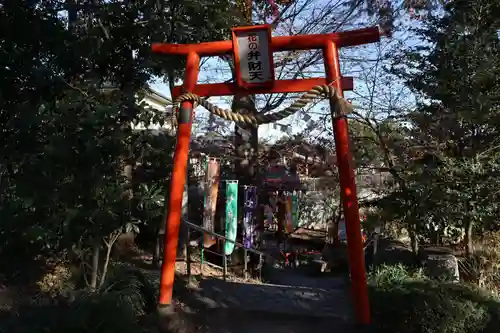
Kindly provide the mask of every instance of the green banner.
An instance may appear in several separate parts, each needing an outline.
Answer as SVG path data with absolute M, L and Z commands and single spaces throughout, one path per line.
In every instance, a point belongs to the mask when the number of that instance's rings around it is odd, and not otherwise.
M 238 205 L 238 181 L 226 181 L 226 216 L 225 233 L 225 237 L 232 241 L 236 241 L 237 229 Z M 234 248 L 234 243 L 226 242 L 224 248 L 224 254 L 229 255 L 233 252 Z
M 297 229 L 298 227 L 298 220 L 299 222 L 298 215 L 298 208 L 299 208 L 298 204 L 299 204 L 298 200 L 298 196 L 297 192 L 294 192 L 292 195 L 292 222 L 294 229 Z

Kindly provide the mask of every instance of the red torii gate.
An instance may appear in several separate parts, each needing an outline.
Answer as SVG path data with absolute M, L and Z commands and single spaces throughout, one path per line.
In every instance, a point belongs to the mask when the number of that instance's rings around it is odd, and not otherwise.
M 152 45 L 153 52 L 166 54 L 187 56 L 185 79 L 182 87 L 176 87 L 172 93 L 174 99 L 184 92 L 189 92 L 202 96 L 212 96 L 233 95 L 239 93 L 251 94 L 305 92 L 318 85 L 332 84 L 342 97 L 344 90 L 353 90 L 353 78 L 342 78 L 339 60 L 339 48 L 379 42 L 381 34 L 378 27 L 374 27 L 328 34 L 306 35 L 271 37 L 271 27 L 267 25 L 258 26 L 242 27 L 233 29 L 233 40 L 181 45 L 156 43 Z M 363 245 L 361 231 L 354 170 L 352 166 L 352 157 L 349 147 L 348 125 L 345 117 L 333 118 L 337 161 L 339 170 L 340 182 L 348 242 L 349 259 L 356 319 L 357 323 L 363 325 L 370 324 L 370 312 L 366 280 Z M 181 215 L 182 199 L 186 177 L 193 115 L 193 102 L 183 102 L 179 110 L 177 141 L 175 151 L 165 239 L 164 258 L 161 275 L 159 306 L 171 306 Z M 324 59 L 326 78 L 320 78 L 297 80 L 274 80 L 273 51 L 322 49 Z M 234 53 L 236 73 L 236 83 L 203 84 L 197 85 L 201 57 L 226 55 Z M 256 71 L 261 76 L 255 83 L 251 82 L 256 72 L 241 66 L 250 62 L 241 57 L 241 53 L 249 55 L 253 51 L 257 51 L 262 57 L 259 62 L 260 71 Z M 335 107 L 330 100 L 331 110 Z M 244 46 L 246 38 L 249 45 Z M 258 40 L 265 42 L 259 45 Z

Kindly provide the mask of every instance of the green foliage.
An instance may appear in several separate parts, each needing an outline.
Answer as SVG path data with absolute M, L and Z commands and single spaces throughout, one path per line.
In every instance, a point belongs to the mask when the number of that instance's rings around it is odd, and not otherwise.
M 463 258 L 459 261 L 460 276 L 464 280 L 499 296 L 500 296 L 500 232 L 496 231 L 497 232 L 487 232 L 481 236 L 481 241 L 475 244 L 475 251 L 470 256 Z
M 372 284 L 377 286 L 382 289 L 388 286 L 397 285 L 401 285 L 410 280 L 426 280 L 425 275 L 422 270 L 411 270 L 407 267 L 400 263 L 394 265 L 386 265 L 384 264 L 375 268 L 370 274 L 369 279 Z
M 101 289 L 94 293 L 79 293 L 73 301 L 68 303 L 64 301 L 60 303 L 31 305 L 19 309 L 18 314 L 12 314 L 0 323 L 0 332 L 45 332 L 49 333 L 76 332 L 80 333 L 93 332 L 113 332 L 136 333 L 141 331 L 138 320 L 139 316 L 152 310 L 156 304 L 157 281 L 148 279 L 140 270 L 125 265 L 118 265 L 111 268 L 110 273 L 106 282 Z
M 0 115 L 1 122 L 0 137 L 3 145 L 0 155 L 0 263 L 6 271 L 27 272 L 25 264 L 34 260 L 69 254 L 81 261 L 89 259 L 91 245 L 102 239 L 112 240 L 121 231 L 154 222 L 160 213 L 158 198 L 169 178 L 173 140 L 167 135 L 152 135 L 147 131 L 139 133 L 132 131 L 132 124 L 148 126 L 152 123 L 165 124 L 164 115 L 140 103 L 149 83 L 154 75 L 165 75 L 172 83 L 182 74 L 183 62 L 163 57 L 152 57 L 151 42 L 191 43 L 226 38 L 230 29 L 239 19 L 229 1 L 158 1 L 146 0 L 129 2 L 117 1 L 55 1 L 4 1 L 0 7 Z M 127 166 L 132 168 L 132 175 L 123 173 Z M 29 26 L 30 33 L 18 33 L 25 30 Z
M 381 266 L 370 277 L 371 304 L 376 332 L 421 333 L 452 333 L 465 332 L 482 333 L 496 332 L 500 323 L 500 303 L 496 300 L 464 285 L 452 284 L 425 279 L 419 272 L 409 272 L 404 266 Z
M 463 231 L 455 229 L 458 227 L 463 228 L 469 223 L 479 226 L 479 230 L 492 228 L 496 225 L 499 208 L 496 201 L 497 193 L 490 191 L 491 185 L 497 182 L 495 178 L 498 171 L 498 165 L 493 161 L 485 163 L 473 163 L 470 159 L 444 158 L 439 161 L 439 166 L 417 165 L 407 171 L 405 188 L 400 188 L 389 197 L 381 201 L 379 206 L 386 214 L 387 220 L 401 219 L 407 227 L 415 224 L 423 240 L 436 244 L 443 240 L 454 243 L 463 236 Z
M 117 304 L 127 305 L 133 308 L 134 314 L 143 314 L 144 312 L 148 312 L 155 308 L 157 303 L 158 287 L 157 280 L 151 280 L 145 272 L 141 270 L 125 264 L 114 264 L 111 269 L 106 281 L 100 289 L 99 293 L 104 294 L 116 294 L 118 298 Z
M 379 207 L 391 212 L 393 219 L 401 220 L 406 227 L 418 231 L 425 240 L 439 244 L 444 236 L 457 239 L 456 228 L 475 226 L 477 231 L 494 227 L 497 222 L 496 217 L 500 211 L 498 191 L 491 191 L 492 187 L 498 187 L 499 156 L 498 145 L 500 113 L 500 61 L 498 56 L 500 45 L 496 29 L 498 19 L 495 13 L 500 7 L 500 2 L 493 0 L 485 0 L 474 4 L 466 1 L 455 1 L 447 6 L 444 14 L 438 17 L 431 17 L 419 28 L 414 29 L 422 43 L 401 52 L 394 65 L 394 73 L 400 76 L 419 98 L 416 109 L 407 115 L 410 131 L 406 134 L 408 162 L 400 165 L 404 181 L 397 192 Z
M 400 165 L 405 164 L 404 154 L 406 141 L 407 129 L 400 123 L 389 117 L 385 119 L 381 120 L 359 117 L 352 119 L 349 123 L 350 137 L 351 137 L 353 156 L 356 162 L 357 168 L 366 168 L 371 169 L 386 165 L 386 169 L 391 169 L 393 163 Z

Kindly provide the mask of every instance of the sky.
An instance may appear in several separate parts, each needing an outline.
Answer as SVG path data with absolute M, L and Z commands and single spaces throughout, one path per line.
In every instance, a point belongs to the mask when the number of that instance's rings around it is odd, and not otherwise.
M 355 88 L 354 92 L 346 92 L 344 96 L 355 104 L 366 105 L 365 101 L 380 84 L 380 82 L 375 83 L 376 87 L 372 85 L 374 78 L 373 72 L 375 68 L 381 69 L 376 60 L 381 52 L 385 52 L 388 44 L 386 39 L 380 43 L 341 49 L 341 67 L 343 75 L 348 76 L 352 76 L 356 79 L 354 84 Z M 223 82 L 231 79 L 231 73 L 228 65 L 217 58 L 205 59 L 201 68 L 198 83 L 210 83 Z M 267 124 L 259 126 L 259 137 L 273 141 L 287 134 L 281 130 L 274 129 L 272 124 Z M 307 124 L 303 121 L 301 116 L 297 114 L 279 122 L 284 125 L 291 125 L 293 135 L 305 130 Z M 320 116 L 325 113 L 324 108 L 329 106 L 324 100 L 310 110 L 309 114 L 313 120 L 318 120 Z M 164 95 L 171 97 L 168 85 L 162 82 L 161 78 L 157 78 L 151 85 L 152 88 Z M 220 98 L 210 98 L 210 101 L 220 107 L 230 109 L 231 97 L 222 97 Z M 321 63 L 315 68 L 309 68 L 306 77 L 324 77 L 323 66 Z M 195 117 L 208 117 L 208 112 L 202 107 L 198 107 L 195 112 Z M 282 109 L 291 103 L 292 99 L 291 99 L 279 107 L 275 111 Z M 405 36 L 396 34 L 393 39 L 404 39 Z M 377 106 L 371 101 L 367 109 L 372 109 Z M 402 104 L 411 104 L 411 98 L 407 101 L 401 101 Z M 229 128 L 234 129 L 234 124 L 228 124 Z M 385 103 L 382 98 L 379 102 L 381 105 Z M 296 25 L 301 26 L 304 22 L 300 22 Z M 311 135 L 322 135 L 318 132 Z M 319 0 L 319 4 L 327 0 Z M 384 94 L 394 94 L 388 91 Z M 407 98 L 410 96 L 402 94 Z M 275 54 L 275 58 L 280 55 Z

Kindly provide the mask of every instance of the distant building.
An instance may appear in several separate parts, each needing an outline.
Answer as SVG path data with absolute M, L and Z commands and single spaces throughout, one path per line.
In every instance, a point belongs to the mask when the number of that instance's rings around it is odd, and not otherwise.
M 170 135 L 174 135 L 175 127 L 172 121 L 172 100 L 168 97 L 148 87 L 144 92 L 145 94 L 143 100 L 140 101 L 140 103 L 144 102 L 150 107 L 165 114 L 165 122 L 163 126 L 158 123 L 152 123 L 146 129 L 141 123 L 136 126 L 132 125 L 134 130 L 147 130 L 167 132 Z

